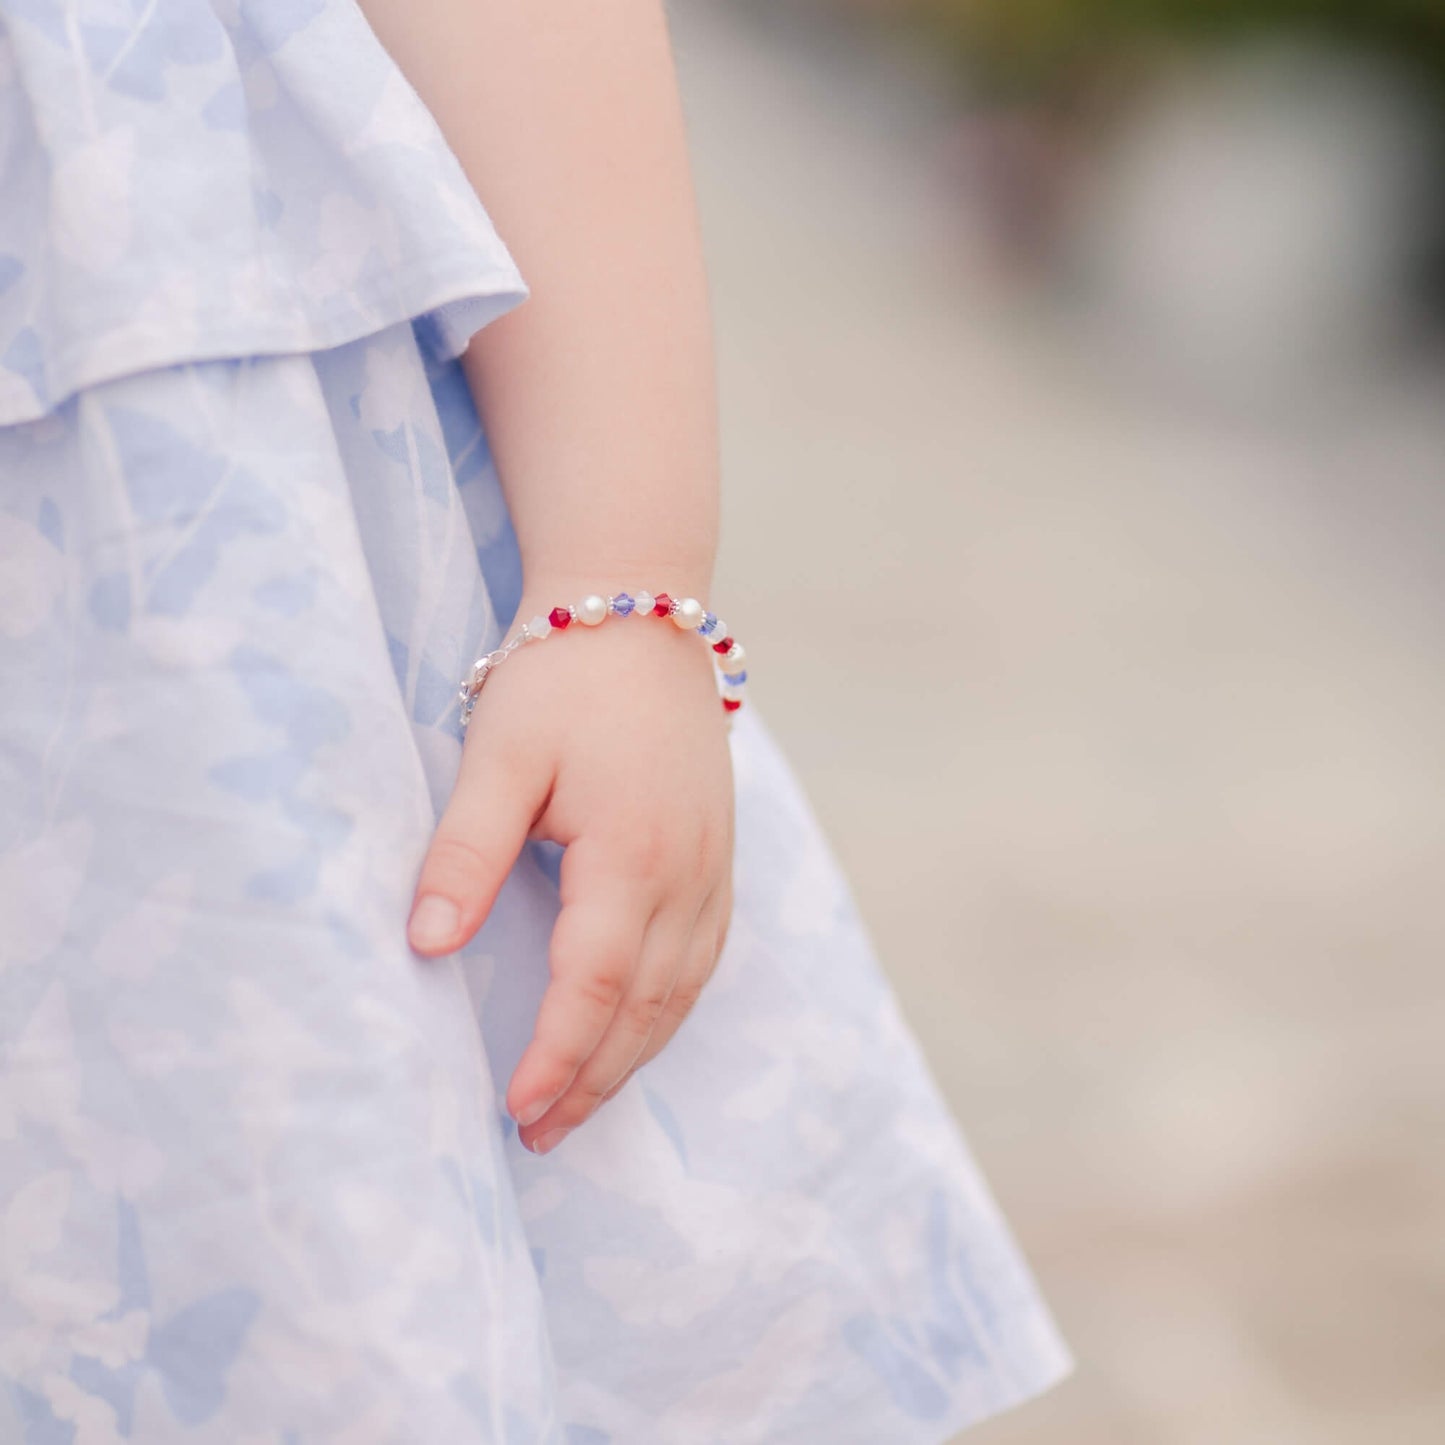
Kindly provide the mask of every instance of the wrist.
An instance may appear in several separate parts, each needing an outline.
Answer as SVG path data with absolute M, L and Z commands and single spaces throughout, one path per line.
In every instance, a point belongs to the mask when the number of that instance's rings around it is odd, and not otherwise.
M 588 591 L 569 599 L 560 591 L 526 592 L 504 643 L 476 661 L 459 689 L 463 728 L 467 725 L 480 693 L 488 678 L 514 655 L 573 629 L 587 633 L 605 627 L 609 651 L 620 646 L 627 655 L 645 638 L 672 634 L 668 646 L 683 645 L 700 663 L 705 659 L 712 664 L 723 710 L 729 715 L 741 708 L 747 676 L 745 651 L 730 633 L 727 623 L 695 595 L 672 595 L 662 588 L 655 594 L 648 588 L 622 586 Z M 564 577 L 555 584 L 560 589 L 567 585 Z
M 679 598 L 694 597 L 707 606 L 713 578 L 712 557 L 672 557 L 609 559 L 590 566 L 550 559 L 542 563 L 524 561 L 523 592 L 516 616 L 522 621 L 539 611 L 545 615 L 553 606 L 567 606 L 592 593 L 608 597 L 624 592 L 634 595 L 641 591 Z

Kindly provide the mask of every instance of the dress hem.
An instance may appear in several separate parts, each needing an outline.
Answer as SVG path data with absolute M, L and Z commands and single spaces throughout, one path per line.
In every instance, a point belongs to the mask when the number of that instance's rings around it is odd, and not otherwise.
M 947 1423 L 940 1422 L 937 1433 L 921 1433 L 916 1439 L 896 1441 L 896 1445 L 947 1445 L 959 1434 L 1029 1404 L 1070 1378 L 1076 1370 L 1075 1360 L 1060 1345 L 1058 1355 L 1046 1367 L 1032 1373 L 1028 1379 L 1018 1382 L 1014 1390 L 991 1401 L 981 1408 L 962 1408 L 947 1417 Z

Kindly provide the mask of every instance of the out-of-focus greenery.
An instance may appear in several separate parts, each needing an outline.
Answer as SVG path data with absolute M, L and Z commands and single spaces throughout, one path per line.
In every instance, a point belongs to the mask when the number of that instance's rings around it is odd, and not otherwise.
M 1036 95 L 1057 90 L 1080 72 L 1157 42 L 1212 42 L 1274 32 L 1323 35 L 1366 50 L 1380 50 L 1404 60 L 1445 92 L 1445 0 L 871 0 L 868 9 L 903 11 L 924 22 L 952 46 L 975 81 L 1001 91 Z

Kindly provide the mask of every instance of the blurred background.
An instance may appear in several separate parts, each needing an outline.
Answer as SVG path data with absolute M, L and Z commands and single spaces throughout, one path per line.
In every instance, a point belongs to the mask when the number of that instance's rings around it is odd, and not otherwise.
M 1445 619 L 1445 4 L 1420 0 L 670 0 L 716 303 L 728 487 L 721 597 L 758 655 L 756 697 L 804 779 L 847 869 L 908 1015 L 1078 1355 L 1078 1374 L 1047 1398 L 967 1436 L 982 1445 L 1442 1445 L 1445 1427 Z

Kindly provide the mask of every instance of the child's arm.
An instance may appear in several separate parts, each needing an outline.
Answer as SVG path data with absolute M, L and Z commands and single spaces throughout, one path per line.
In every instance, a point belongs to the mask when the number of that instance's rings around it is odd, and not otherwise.
M 593 592 L 648 588 L 707 599 L 716 539 L 717 475 L 714 393 L 705 282 L 665 20 L 656 0 L 362 0 L 376 31 L 437 118 L 533 290 L 530 300 L 477 335 L 466 359 L 519 538 L 525 571 L 523 617 Z M 518 655 L 488 683 L 469 731 L 460 778 L 422 871 L 411 941 L 427 955 L 454 950 L 478 928 L 529 831 L 568 844 L 551 956 L 552 982 L 506 1098 L 529 1145 L 582 1120 L 675 1030 L 716 961 L 730 908 L 732 798 L 728 751 L 708 650 L 672 627 L 614 622 Z

